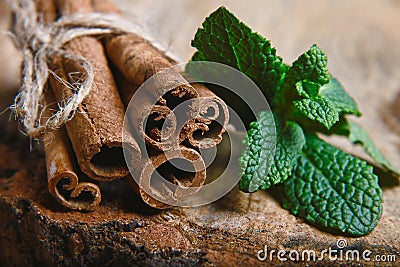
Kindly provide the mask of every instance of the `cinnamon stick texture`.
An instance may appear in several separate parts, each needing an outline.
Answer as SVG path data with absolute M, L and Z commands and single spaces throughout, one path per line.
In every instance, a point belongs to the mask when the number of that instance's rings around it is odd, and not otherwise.
M 39 15 L 38 18 L 42 24 L 47 24 L 52 22 L 56 20 L 57 16 L 57 13 L 55 3 L 51 0 L 34 0 L 36 6 L 36 10 Z
M 146 92 L 143 92 L 135 96 L 135 103 L 129 105 L 133 95 L 137 91 L 138 86 L 128 81 L 119 71 L 114 69 L 114 76 L 118 86 L 122 100 L 127 109 L 126 114 L 132 128 L 130 131 L 137 133 L 139 138 L 143 138 L 146 144 L 160 151 L 164 151 L 172 149 L 177 142 L 177 138 L 174 137 L 177 126 L 176 118 L 171 109 L 166 106 L 155 102 L 155 98 Z
M 198 115 L 195 119 L 191 120 L 186 124 L 184 129 L 185 135 L 181 136 L 181 140 L 186 134 L 186 137 L 190 145 L 196 148 L 209 148 L 218 145 L 222 140 L 222 136 L 226 129 L 226 127 L 229 121 L 229 113 L 228 108 L 224 101 L 216 95 L 204 85 L 199 83 L 190 84 L 195 88 L 199 95 L 199 99 L 196 103 L 198 106 Z
M 98 206 L 101 200 L 101 195 L 99 187 L 95 183 L 79 182 L 76 170 L 76 164 L 72 149 L 64 127 L 48 133 L 43 137 L 43 144 L 46 158 L 48 189 L 51 195 L 62 205 L 67 208 L 74 210 L 92 211 Z M 46 92 L 46 108 L 42 116 L 43 121 L 52 115 L 51 109 L 58 106 L 54 105 L 55 99 L 51 91 Z
M 64 126 L 59 129 L 46 134 L 43 138 L 43 143 L 46 159 L 48 187 L 49 192 L 60 204 L 69 209 L 76 210 L 92 211 L 98 206 L 101 200 L 101 195 L 99 187 L 96 184 L 84 182 L 79 182 L 76 170 L 76 161 Z M 37 11 L 42 13 L 39 19 L 44 24 L 48 23 L 56 19 L 56 9 L 53 1 L 36 0 Z M 47 107 L 42 115 L 41 120 L 45 120 L 52 115 L 51 109 L 57 108 L 52 90 L 46 92 L 45 99 L 45 104 Z
M 180 199 L 187 197 L 197 192 L 204 183 L 206 179 L 206 169 L 205 164 L 200 154 L 193 149 L 181 146 L 177 149 L 168 151 L 168 158 L 165 153 L 150 149 L 149 153 L 150 155 L 148 159 L 144 159 L 141 164 L 133 168 L 139 180 L 139 187 L 132 178 L 128 179 L 145 203 L 152 207 L 159 209 L 164 209 L 172 207 L 161 200 L 168 199 L 170 204 L 178 203 Z M 153 176 L 156 172 L 164 179 L 177 186 L 174 188 L 160 181 Z M 157 197 L 152 197 L 152 195 Z
M 72 120 L 65 124 L 81 170 L 91 178 L 99 180 L 108 181 L 124 177 L 129 174 L 124 160 L 122 146 L 122 135 L 124 115 L 125 110 L 119 95 L 112 73 L 110 69 L 101 43 L 93 37 L 79 37 L 69 42 L 65 47 L 73 53 L 83 57 L 94 67 L 94 84 L 89 94 L 82 103 Z M 78 82 L 84 72 L 77 62 L 57 59 L 52 63 L 56 73 L 61 79 L 66 80 L 71 84 Z M 66 0 L 56 0 L 56 6 L 60 15 L 67 15 L 79 12 L 93 12 L 91 0 L 72 1 Z M 51 78 L 53 91 L 58 101 L 63 101 L 64 97 L 74 93 L 71 89 Z M 139 161 L 140 157 L 140 150 L 135 140 L 131 138 L 128 142 L 134 155 L 131 159 Z
M 202 84 L 197 83 L 191 86 L 196 92 L 199 98 L 193 99 L 191 106 L 191 113 L 178 119 L 185 122 L 185 125 L 179 134 L 179 144 L 186 138 L 192 147 L 199 148 L 209 148 L 215 146 L 220 143 L 222 139 L 222 135 L 229 120 L 229 114 L 228 109 L 224 101 L 217 96 L 210 90 Z M 139 72 L 139 79 L 134 72 L 129 70 L 137 68 L 141 70 L 145 69 L 158 70 L 157 64 L 163 59 L 165 64 L 169 59 L 163 56 L 163 54 L 149 44 L 143 39 L 139 37 L 131 35 L 122 35 L 110 39 L 107 43 L 107 52 L 114 63 L 120 64 L 119 70 L 124 73 L 124 77 L 130 77 L 131 87 L 136 84 L 143 82 L 148 73 L 156 74 L 153 71 Z M 144 119 L 148 113 L 146 110 L 156 103 L 153 99 L 144 104 L 145 109 L 132 105 L 133 111 L 128 113 L 134 119 L 134 124 L 139 135 L 146 135 L 143 123 Z M 159 139 L 157 143 L 146 141 L 147 143 L 160 150 L 168 150 L 173 147 L 170 143 L 177 142 L 171 135 L 174 130 L 170 127 L 173 123 L 169 121 L 169 126 L 163 128 L 171 131 L 163 132 L 164 139 L 161 144 Z M 154 82 L 161 83 L 154 86 L 154 83 L 145 87 L 156 88 L 163 88 L 162 82 L 169 83 L 165 77 L 170 75 L 173 80 L 175 75 L 179 75 L 176 81 L 180 81 L 184 78 L 173 71 L 168 71 L 162 75 L 160 80 Z M 167 92 L 167 95 L 161 96 L 161 100 L 157 101 L 158 105 L 164 100 L 172 102 L 167 108 L 173 109 L 179 102 L 171 99 Z M 128 102 L 133 94 L 131 90 L 122 90 L 121 95 L 125 102 Z M 151 93 L 156 97 L 160 97 L 164 90 Z M 136 53 L 135 47 L 141 47 L 144 51 Z M 158 134 L 156 138 L 160 138 L 159 133 L 159 129 L 155 128 Z M 186 118 L 196 117 L 195 120 Z M 163 120 L 167 119 L 164 114 Z M 145 55 L 148 51 L 149 55 Z
M 179 104 L 190 99 L 196 98 L 198 95 L 195 89 L 177 72 L 173 70 L 167 71 L 172 65 L 163 55 L 143 38 L 133 34 L 127 34 L 109 38 L 106 42 L 106 48 L 107 54 L 111 60 L 127 79 L 134 84 L 139 86 L 152 76 L 158 73 L 157 78 L 153 80 L 151 85 L 145 87 L 156 99 L 162 99 L 162 102 L 165 101 L 167 106 L 172 109 Z M 159 75 L 161 71 L 163 74 Z
M 132 110 L 128 109 L 127 113 L 131 118 L 139 136 L 145 136 L 146 128 L 152 127 L 151 124 L 144 125 L 143 122 L 150 115 L 148 111 L 155 105 L 164 106 L 170 110 L 174 109 L 178 105 L 184 102 L 185 108 L 180 116 L 176 117 L 164 108 L 164 114 L 171 114 L 171 121 L 166 124 L 165 131 L 160 140 L 160 132 L 155 128 L 157 143 L 151 142 L 146 143 L 157 149 L 164 151 L 171 149 L 179 142 L 179 132 L 172 127 L 185 122 L 195 114 L 193 102 L 199 95 L 196 91 L 177 71 L 169 69 L 172 66 L 166 58 L 156 49 L 141 37 L 131 34 L 108 38 L 106 41 L 106 50 L 109 57 L 118 70 L 132 85 L 140 86 L 147 81 L 140 92 L 140 95 L 147 95 L 151 96 L 144 105 L 147 108 L 141 109 L 142 105 L 131 105 Z M 128 97 L 121 92 L 122 98 L 126 99 Z M 156 72 L 158 75 L 149 80 Z M 177 124 L 172 124 L 175 119 Z M 160 116 L 164 119 L 165 115 Z M 135 102 L 139 103 L 136 99 Z

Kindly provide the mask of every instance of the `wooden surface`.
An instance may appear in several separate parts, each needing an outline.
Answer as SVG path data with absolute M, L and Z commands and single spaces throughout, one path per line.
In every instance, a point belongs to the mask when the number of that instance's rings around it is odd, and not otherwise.
M 52 203 L 46 191 L 46 181 L 43 155 L 39 151 L 29 152 L 29 144 L 23 136 L 16 136 L 15 125 L 8 125 L 4 114 L 1 118 L 0 165 L 0 247 L 9 248 L 3 251 L 0 263 L 9 263 L 11 258 L 19 256 L 20 264 L 45 263 L 70 265 L 88 263 L 106 264 L 137 263 L 152 265 L 209 265 L 230 266 L 270 264 L 284 265 L 288 262 L 258 262 L 256 253 L 266 245 L 273 249 L 321 250 L 335 247 L 338 238 L 345 238 L 350 248 L 362 251 L 369 249 L 375 254 L 397 254 L 397 263 L 383 264 L 396 266 L 400 265 L 400 187 L 397 181 L 392 181 L 397 187 L 384 183 L 384 210 L 382 218 L 376 228 L 370 235 L 359 238 L 344 237 L 325 233 L 309 225 L 283 209 L 268 192 L 245 194 L 235 190 L 219 201 L 203 207 L 186 209 L 174 209 L 160 212 L 146 209 L 131 191 L 121 190 L 121 184 L 110 185 L 99 210 L 86 214 L 64 211 Z M 115 1 L 157 36 L 183 60 L 187 60 L 194 50 L 190 48 L 190 41 L 204 17 L 223 4 L 254 29 L 270 40 L 288 64 L 315 42 L 329 55 L 329 68 L 356 100 L 363 114 L 363 118 L 358 120 L 396 167 L 400 168 L 400 32 L 400 1 L 388 0 L 375 1 L 371 0 L 248 1 L 140 0 L 133 1 L 120 0 Z M 8 84 L 15 84 L 16 73 L 7 62 L 16 60 L 5 50 L 1 50 L 0 65 L 15 76 L 7 75 Z M 352 146 L 340 138 L 334 138 L 332 142 L 349 152 L 365 156 L 360 148 Z M 1 108 L 8 103 L 3 92 Z M 365 265 L 373 265 L 377 262 L 364 262 Z M 356 262 L 341 262 L 348 265 Z

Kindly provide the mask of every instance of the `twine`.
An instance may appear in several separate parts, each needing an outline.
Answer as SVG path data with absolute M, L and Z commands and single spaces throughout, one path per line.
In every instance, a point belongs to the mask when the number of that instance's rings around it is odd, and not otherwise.
M 57 21 L 45 25 L 41 22 L 41 18 L 36 10 L 36 6 L 33 0 L 7 0 L 14 15 L 14 27 L 11 36 L 16 47 L 22 51 L 23 61 L 21 86 L 13 104 L 10 108 L 22 126 L 22 131 L 30 137 L 35 137 L 59 128 L 65 123 L 72 119 L 78 107 L 89 93 L 92 87 L 94 78 L 93 66 L 84 58 L 74 54 L 62 47 L 76 37 L 112 34 L 137 34 L 148 40 L 154 46 L 162 51 L 166 51 L 162 45 L 153 39 L 140 25 L 124 19 L 120 15 L 112 14 L 92 13 L 76 14 L 60 17 Z M 41 104 L 44 97 L 45 88 L 50 74 L 70 88 L 74 93 L 71 97 L 64 99 L 58 106 L 58 110 L 44 122 L 41 121 L 41 115 L 45 107 Z M 72 60 L 82 65 L 85 78 L 79 85 L 74 86 L 60 79 L 49 68 L 48 64 L 54 56 Z

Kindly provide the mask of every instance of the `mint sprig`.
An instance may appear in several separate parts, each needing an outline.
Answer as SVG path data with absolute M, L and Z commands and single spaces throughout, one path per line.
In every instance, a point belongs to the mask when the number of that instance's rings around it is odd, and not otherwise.
M 382 211 L 382 192 L 378 184 L 378 179 L 372 171 L 372 167 L 364 161 L 346 153 L 328 144 L 317 137 L 314 132 L 321 132 L 325 134 L 341 134 L 349 137 L 350 141 L 362 144 L 365 149 L 378 164 L 393 173 L 397 172 L 373 143 L 366 133 L 357 125 L 347 121 L 346 116 L 351 115 L 361 116 L 354 99 L 346 93 L 342 86 L 328 71 L 326 53 L 315 44 L 288 67 L 284 64 L 269 41 L 253 31 L 225 8 L 221 7 L 210 15 L 198 30 L 191 45 L 197 49 L 191 61 L 212 61 L 226 64 L 243 72 L 256 83 L 271 103 L 272 112 L 263 112 L 259 114 L 256 121 L 251 123 L 240 159 L 241 171 L 240 189 L 248 193 L 269 188 L 278 183 L 283 183 L 284 192 L 283 207 L 310 222 L 335 232 L 341 232 L 356 236 L 365 235 L 372 231 L 380 218 Z M 269 134 L 275 131 L 274 117 L 278 130 L 277 140 L 273 140 Z

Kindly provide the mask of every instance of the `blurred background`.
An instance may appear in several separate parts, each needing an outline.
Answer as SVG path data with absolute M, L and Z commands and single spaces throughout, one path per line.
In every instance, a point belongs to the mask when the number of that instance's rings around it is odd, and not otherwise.
M 277 48 L 278 54 L 289 64 L 314 43 L 326 51 L 328 55 L 330 72 L 339 79 L 344 86 L 356 100 L 363 114 L 362 119 L 357 119 L 398 169 L 400 168 L 400 19 L 400 0 L 284 0 L 278 1 L 272 0 L 218 1 L 176 0 L 114 0 L 125 13 L 139 23 L 181 61 L 187 61 L 195 49 L 190 47 L 190 42 L 204 18 L 223 4 L 251 28 L 272 41 L 272 45 Z M 4 35 L 9 19 L 9 13 L 5 0 L 0 0 L 0 26 L 3 34 L 0 40 L 0 91 L 16 90 L 19 78 L 19 54 L 13 47 L 8 37 Z M 362 153 L 360 149 L 350 146 L 339 137 L 332 141 L 349 152 Z

